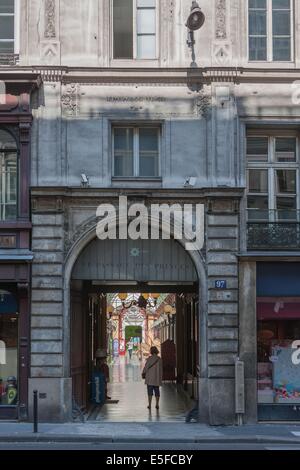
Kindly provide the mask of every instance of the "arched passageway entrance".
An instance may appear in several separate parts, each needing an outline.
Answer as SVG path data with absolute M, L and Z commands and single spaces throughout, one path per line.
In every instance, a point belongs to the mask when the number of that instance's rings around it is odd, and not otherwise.
M 104 240 L 92 239 L 81 250 L 77 258 L 73 257 L 72 269 L 69 268 L 70 278 L 70 308 L 69 315 L 71 336 L 70 347 L 70 364 L 73 398 L 86 412 L 90 420 L 147 421 L 149 417 L 146 411 L 146 391 L 141 378 L 141 370 L 152 346 L 156 344 L 161 352 L 164 366 L 161 409 L 159 419 L 164 421 L 182 419 L 198 392 L 198 376 L 204 364 L 200 357 L 203 353 L 201 317 L 202 306 L 205 301 L 203 291 L 204 268 L 199 254 L 192 252 L 193 257 L 175 240 Z M 93 385 L 96 360 L 99 351 L 105 352 L 110 370 L 110 381 L 107 392 L 112 399 L 102 400 L 99 408 Z

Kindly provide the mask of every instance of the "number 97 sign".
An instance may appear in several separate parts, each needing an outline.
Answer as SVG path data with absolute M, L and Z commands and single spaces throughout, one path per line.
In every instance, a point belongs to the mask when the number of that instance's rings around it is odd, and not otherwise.
M 215 288 L 218 289 L 226 289 L 227 287 L 227 281 L 225 280 L 216 280 L 215 283 Z

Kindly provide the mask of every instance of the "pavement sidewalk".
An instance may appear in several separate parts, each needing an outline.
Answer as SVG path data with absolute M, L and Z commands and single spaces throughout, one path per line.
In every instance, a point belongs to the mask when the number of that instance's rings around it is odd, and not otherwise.
M 103 442 L 116 443 L 203 443 L 215 442 L 254 443 L 300 444 L 300 425 L 272 424 L 263 424 L 239 426 L 213 427 L 198 423 L 107 423 L 93 423 L 39 424 L 38 433 L 33 433 L 32 423 L 0 422 L 0 442 L 80 442 L 99 443 Z

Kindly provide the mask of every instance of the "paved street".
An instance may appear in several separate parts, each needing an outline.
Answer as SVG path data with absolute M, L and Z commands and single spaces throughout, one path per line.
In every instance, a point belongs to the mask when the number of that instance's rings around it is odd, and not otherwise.
M 0 425 L 0 444 L 5 447 L 14 446 L 48 446 L 51 442 L 51 448 L 67 446 L 95 448 L 118 448 L 132 446 L 136 448 L 160 448 L 164 445 L 168 450 L 172 445 L 176 449 L 186 449 L 190 446 L 198 448 L 204 446 L 215 448 L 227 448 L 246 447 L 250 446 L 268 448 L 278 448 L 292 446 L 296 448 L 300 447 L 300 426 L 263 424 L 257 425 L 218 427 L 212 427 L 198 423 L 128 423 L 93 423 L 39 424 L 39 434 L 33 434 L 31 423 L 2 423 Z
M 196 451 L 209 451 L 216 450 L 220 451 L 225 450 L 247 450 L 288 451 L 300 451 L 300 444 L 288 445 L 273 445 L 259 444 L 230 443 L 226 444 L 217 442 L 208 444 L 147 444 L 119 444 L 115 443 L 111 444 L 107 443 L 98 444 L 74 443 L 54 443 L 0 443 L 0 451 L 9 450 L 18 451 L 43 450 L 60 451 L 64 450 L 73 451 L 141 451 L 170 451 L 176 454 L 181 452 Z

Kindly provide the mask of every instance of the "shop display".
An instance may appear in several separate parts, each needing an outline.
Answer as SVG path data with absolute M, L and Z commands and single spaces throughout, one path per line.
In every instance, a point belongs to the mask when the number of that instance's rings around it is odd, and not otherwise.
M 280 298 L 259 300 L 257 308 L 258 314 L 258 330 L 257 334 L 258 342 L 257 388 L 258 392 L 258 404 L 300 404 L 300 365 L 294 364 L 292 358 L 294 351 L 292 345 L 295 340 L 300 340 L 300 303 L 295 301 L 295 298 Z
M 274 345 L 272 348 L 273 368 L 273 385 L 275 393 L 275 403 L 300 403 L 300 370 L 299 365 L 293 364 L 292 358 L 293 350 L 291 346 L 293 341 L 286 340 Z
M 18 317 L 15 315 L 5 314 L 1 313 L 0 316 L 0 406 L 13 406 L 17 404 L 18 398 Z
M 273 381 L 272 378 L 272 363 L 258 363 L 258 403 L 273 403 L 274 401 Z

